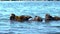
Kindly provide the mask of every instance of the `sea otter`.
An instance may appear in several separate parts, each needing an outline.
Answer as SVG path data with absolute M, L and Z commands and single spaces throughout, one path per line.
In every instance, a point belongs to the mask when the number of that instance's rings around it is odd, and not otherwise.
M 45 21 L 51 21 L 55 19 L 50 15 L 50 14 L 46 14 L 45 17 Z
M 60 20 L 60 17 L 56 16 L 52 17 L 50 14 L 46 14 L 45 17 L 45 21 L 53 21 L 54 20 L 55 21 Z
M 16 16 L 15 14 L 11 14 L 10 19 L 10 20 L 19 21 L 27 21 L 31 18 L 33 17 L 30 16 L 24 16 L 26 15 Z
M 40 18 L 42 17 L 36 16 L 31 20 L 36 21 L 42 21 L 44 19 Z

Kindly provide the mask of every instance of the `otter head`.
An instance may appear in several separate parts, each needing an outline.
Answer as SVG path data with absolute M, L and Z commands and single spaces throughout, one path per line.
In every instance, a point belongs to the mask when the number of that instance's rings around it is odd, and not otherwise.
M 42 21 L 42 18 L 38 16 L 35 16 L 34 20 L 37 21 Z
M 12 14 L 10 15 L 15 17 L 15 14 Z
M 49 15 L 51 14 L 46 14 L 46 17 L 45 15 L 46 19 L 49 19 L 53 17 Z
M 10 20 L 14 20 L 15 18 L 15 14 L 11 14 L 10 19 Z
M 50 16 L 50 14 L 46 14 L 46 16 Z
M 46 14 L 45 19 L 45 21 L 50 21 L 55 20 L 54 17 L 53 18 L 50 14 Z

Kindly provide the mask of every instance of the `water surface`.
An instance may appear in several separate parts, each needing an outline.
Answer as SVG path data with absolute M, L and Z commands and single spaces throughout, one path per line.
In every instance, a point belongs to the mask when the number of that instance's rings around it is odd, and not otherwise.
M 38 16 L 43 17 L 41 18 L 45 18 L 45 14 L 48 13 L 53 16 L 59 16 L 60 18 L 59 14 L 60 16 L 60 2 L 51 2 L 53 1 L 49 2 L 43 2 L 45 1 L 37 2 L 26 2 L 22 1 L 24 2 L 0 2 L 0 34 L 60 34 L 60 21 L 56 21 L 46 22 L 44 20 L 41 22 L 32 21 L 24 22 L 18 22 L 14 21 L 12 22 L 9 20 L 10 14 L 13 13 L 19 16 L 22 15 L 29 15 L 33 17 L 37 15 Z

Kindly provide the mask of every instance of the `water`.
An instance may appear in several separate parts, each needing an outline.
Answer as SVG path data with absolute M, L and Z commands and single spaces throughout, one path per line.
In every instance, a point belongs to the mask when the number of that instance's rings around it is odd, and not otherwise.
M 27 1 L 23 2 L 25 1 L 21 2 L 6 2 L 2 1 L 4 2 L 0 2 L 0 34 L 60 34 L 60 21 L 56 21 L 46 22 L 45 21 L 39 22 L 34 21 L 20 22 L 14 22 L 16 21 L 11 22 L 9 19 L 11 13 L 13 13 L 19 16 L 22 15 L 29 15 L 33 17 L 37 15 L 38 16 L 43 17 L 41 18 L 45 18 L 45 14 L 48 13 L 53 16 L 59 16 L 60 18 L 59 14 L 60 16 L 60 2 L 55 2 L 57 1 L 51 2 L 53 1 L 49 2 L 43 2 L 45 1 L 37 2 L 25 2 Z

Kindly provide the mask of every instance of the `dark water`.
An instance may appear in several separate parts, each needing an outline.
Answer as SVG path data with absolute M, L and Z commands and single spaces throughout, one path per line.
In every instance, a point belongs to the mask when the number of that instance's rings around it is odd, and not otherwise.
M 37 15 L 38 16 L 42 16 L 40 17 L 45 18 L 45 14 L 48 13 L 53 16 L 59 16 L 60 18 L 59 14 L 60 16 L 60 2 L 55 2 L 57 1 L 53 2 L 43 2 L 45 1 L 41 2 L 26 2 L 22 1 L 24 2 L 0 2 L 0 34 L 60 34 L 60 21 L 54 21 L 46 22 L 43 20 L 42 22 L 32 21 L 22 22 L 18 22 L 14 21 L 12 22 L 9 20 L 10 14 L 13 13 L 19 16 L 22 15 L 29 15 L 33 17 Z

